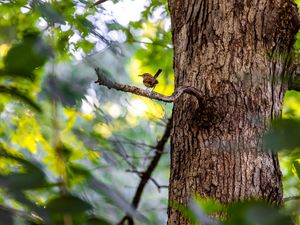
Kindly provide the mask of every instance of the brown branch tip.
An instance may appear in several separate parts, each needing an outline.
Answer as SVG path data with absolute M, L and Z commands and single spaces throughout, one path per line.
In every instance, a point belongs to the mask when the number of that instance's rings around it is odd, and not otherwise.
M 196 88 L 188 86 L 183 86 L 176 88 L 176 89 L 171 96 L 166 96 L 162 94 L 142 89 L 135 86 L 126 85 L 115 82 L 109 79 L 102 75 L 100 69 L 96 67 L 95 71 L 96 73 L 98 78 L 95 82 L 102 86 L 104 86 L 110 89 L 113 89 L 124 92 L 128 92 L 137 95 L 145 97 L 152 99 L 170 103 L 175 101 L 184 93 L 186 93 L 195 96 L 198 100 L 200 102 L 202 101 L 202 97 L 201 94 Z

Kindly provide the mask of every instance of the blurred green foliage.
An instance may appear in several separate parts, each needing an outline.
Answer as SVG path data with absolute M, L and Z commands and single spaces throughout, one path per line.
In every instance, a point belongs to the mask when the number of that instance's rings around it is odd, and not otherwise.
M 123 82 L 129 82 L 128 72 L 133 74 L 132 81 L 142 86 L 142 81 L 134 78 L 142 70 L 153 72 L 160 66 L 165 71 L 160 81 L 163 85 L 162 92 L 172 88 L 172 48 L 169 27 L 163 28 L 164 21 L 168 15 L 165 1 L 155 1 L 146 4 L 140 21 L 131 23 L 126 26 L 120 25 L 102 4 L 93 8 L 93 1 L 72 1 L 15 0 L 17 1 L 0 1 L 0 159 L 0 224 L 71 224 L 102 225 L 115 224 L 127 213 L 143 224 L 159 224 L 166 219 L 147 209 L 162 201 L 166 208 L 166 191 L 159 195 L 155 185 L 151 184 L 147 187 L 147 191 L 158 200 L 141 202 L 141 213 L 129 204 L 140 177 L 125 171 L 139 170 L 143 171 L 155 153 L 153 147 L 163 131 L 171 110 L 170 106 L 162 105 L 118 93 L 108 93 L 93 85 L 96 78 L 93 68 L 100 67 L 106 75 Z M 168 157 L 164 157 L 160 172 L 160 181 L 167 182 L 168 176 Z M 151 36 L 145 33 L 145 27 L 151 25 L 148 21 L 159 10 L 163 9 L 159 18 L 152 27 Z M 123 43 L 109 37 L 109 32 L 121 32 L 126 37 Z M 142 39 L 147 37 L 148 43 L 143 47 Z M 150 62 L 146 57 L 153 57 Z M 153 121 L 149 123 L 146 117 Z M 166 51 L 167 55 L 160 52 Z

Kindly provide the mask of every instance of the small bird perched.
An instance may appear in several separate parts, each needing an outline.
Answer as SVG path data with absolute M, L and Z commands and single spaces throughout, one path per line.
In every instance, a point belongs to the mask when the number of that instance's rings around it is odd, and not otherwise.
M 143 83 L 146 87 L 151 88 L 152 88 L 152 91 L 158 83 L 157 77 L 159 76 L 162 71 L 162 69 L 158 69 L 158 70 L 153 77 L 150 73 L 145 73 L 141 75 L 137 75 L 143 77 Z

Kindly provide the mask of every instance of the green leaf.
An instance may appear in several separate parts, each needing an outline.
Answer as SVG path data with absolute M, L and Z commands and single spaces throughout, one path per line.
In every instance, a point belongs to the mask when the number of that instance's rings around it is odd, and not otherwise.
M 124 28 L 124 27 L 115 21 L 111 22 L 113 23 L 108 23 L 106 24 L 109 30 L 123 30 Z
M 293 164 L 293 166 L 298 177 L 299 180 L 300 178 L 300 165 L 299 161 L 294 161 Z
M 13 190 L 26 190 L 38 188 L 43 187 L 46 182 L 45 179 L 45 175 L 39 171 L 37 170 L 31 170 L 26 173 L 9 173 L 11 174 L 5 176 L 1 175 L 0 176 L 0 185 Z
M 171 207 L 176 210 L 180 212 L 186 219 L 188 219 L 191 224 L 197 224 L 197 218 L 195 214 L 193 213 L 192 209 L 191 209 L 188 207 L 183 205 L 176 202 L 171 202 L 170 207 Z
M 56 23 L 63 24 L 65 23 L 65 17 L 61 14 L 49 3 L 43 3 L 39 1 L 35 0 L 36 1 L 33 1 L 32 5 L 38 9 L 43 17 L 47 19 L 46 20 L 52 23 Z
M 14 87 L 9 87 L 1 85 L 0 86 L 0 94 L 5 94 L 22 101 L 30 106 L 35 110 L 40 113 L 42 112 L 42 110 L 40 106 L 33 100 L 24 93 L 21 92 L 21 91 Z
M 300 122 L 299 120 L 291 119 L 278 119 L 273 121 L 271 127 L 264 137 L 264 142 L 268 148 L 270 148 L 277 151 L 285 149 L 294 149 L 298 147 L 300 147 L 300 140 L 299 136 L 300 132 Z
M 51 50 L 37 34 L 31 34 L 24 37 L 23 41 L 19 44 L 14 45 L 8 52 L 4 60 L 5 71 L 9 73 L 24 77 L 25 78 L 33 79 L 32 73 L 36 68 L 40 67 L 45 64 L 48 59 L 52 54 Z
M 195 201 L 199 207 L 200 206 L 203 209 L 205 213 L 209 214 L 210 213 L 214 213 L 224 211 L 224 206 L 217 201 L 212 199 L 204 199 L 197 196 L 195 197 Z
M 76 46 L 82 48 L 82 49 L 84 52 L 88 52 L 92 50 L 94 48 L 95 44 L 88 41 L 84 39 L 85 40 L 79 41 L 76 45 Z
M 69 172 L 73 175 L 77 177 L 77 176 L 81 176 L 86 178 L 90 178 L 92 175 L 90 171 L 81 165 L 73 163 L 72 164 L 68 166 Z
M 92 206 L 88 203 L 77 197 L 70 195 L 66 195 L 68 196 L 62 196 L 51 200 L 47 203 L 46 208 L 53 213 L 71 213 L 69 214 L 81 213 L 88 210 L 92 209 Z
M 257 201 L 248 201 L 246 202 L 238 203 L 230 205 L 228 211 L 229 215 L 228 219 L 225 224 L 232 225 L 259 225 L 257 224 L 266 225 L 293 225 L 294 223 L 290 217 L 282 213 L 277 209 L 273 207 L 266 203 Z
M 46 183 L 45 175 L 44 173 L 38 166 L 27 160 L 10 154 L 6 152 L 6 151 L 1 145 L 0 159 L 1 157 L 11 159 L 19 163 L 23 167 L 25 171 L 16 173 L 17 172 L 12 172 L 7 175 L 0 175 L 0 185 L 13 190 L 21 190 L 38 188 L 44 186 Z

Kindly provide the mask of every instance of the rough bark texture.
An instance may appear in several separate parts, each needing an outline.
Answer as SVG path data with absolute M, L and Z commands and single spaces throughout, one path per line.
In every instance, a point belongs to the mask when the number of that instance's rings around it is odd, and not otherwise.
M 174 47 L 174 56 L 175 82 L 176 88 L 182 86 L 191 86 L 197 88 L 202 93 L 203 101 L 198 102 L 196 98 L 186 95 L 182 96 L 174 103 L 173 116 L 171 167 L 169 201 L 186 205 L 190 198 L 195 193 L 203 197 L 211 197 L 219 200 L 224 203 L 250 198 L 261 198 L 275 204 L 280 204 L 282 200 L 282 195 L 281 173 L 279 168 L 277 155 L 263 150 L 261 138 L 272 118 L 281 115 L 282 100 L 287 87 L 286 79 L 293 71 L 289 54 L 294 42 L 294 36 L 298 28 L 296 5 L 286 0 L 169 0 L 169 5 L 171 16 Z M 183 225 L 188 223 L 177 210 L 170 208 L 169 213 L 168 225 L 178 224 Z

